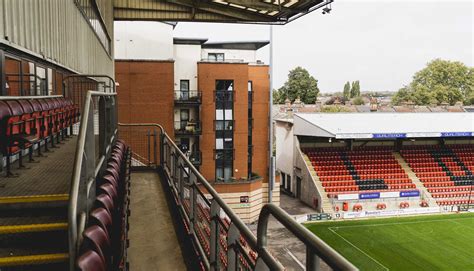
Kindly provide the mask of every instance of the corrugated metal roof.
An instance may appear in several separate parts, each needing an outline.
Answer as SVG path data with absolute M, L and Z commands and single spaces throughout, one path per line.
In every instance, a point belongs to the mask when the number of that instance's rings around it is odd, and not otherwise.
M 114 8 L 114 20 L 141 20 L 164 21 L 191 21 L 224 22 L 256 23 L 277 24 L 284 24 L 322 7 L 329 5 L 334 0 L 277 0 L 273 1 L 267 0 L 210 0 L 206 1 L 202 0 L 113 0 Z
M 409 138 L 420 137 L 468 136 L 472 137 L 474 133 L 474 114 L 470 113 L 354 113 L 322 114 L 303 114 L 297 113 L 294 118 L 295 128 L 295 134 L 299 135 L 329 137 L 342 138 L 392 138 L 405 137 Z

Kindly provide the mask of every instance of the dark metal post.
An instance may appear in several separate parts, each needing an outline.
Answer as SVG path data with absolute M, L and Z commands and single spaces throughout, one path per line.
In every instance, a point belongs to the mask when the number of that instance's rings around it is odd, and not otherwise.
M 153 155 L 154 155 L 153 159 L 154 159 L 153 161 L 155 166 L 159 165 L 158 164 L 157 159 L 157 132 L 155 128 L 153 131 Z
M 6 74 L 5 67 L 5 55 L 3 50 L 0 50 L 0 90 L 0 96 L 7 96 L 8 94 L 6 91 L 6 77 L 5 72 Z
M 150 154 L 151 142 L 150 138 L 151 134 L 150 135 L 150 130 L 147 130 L 147 155 L 148 165 L 149 167 L 151 163 L 150 158 Z

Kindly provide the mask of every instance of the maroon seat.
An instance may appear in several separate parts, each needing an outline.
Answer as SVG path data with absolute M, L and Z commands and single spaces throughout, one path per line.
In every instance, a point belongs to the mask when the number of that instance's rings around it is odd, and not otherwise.
M 110 183 L 106 183 L 106 184 L 101 185 L 98 190 L 98 194 L 106 193 L 104 194 L 106 194 L 113 200 L 114 204 L 115 205 L 117 201 L 117 191 L 115 187 L 111 184 Z
M 83 271 L 106 271 L 106 267 L 104 262 L 101 258 L 99 254 L 94 251 L 90 250 L 88 250 L 80 256 L 77 260 L 77 266 L 78 270 Z
M 118 183 L 116 179 L 111 175 L 110 174 L 106 174 L 106 175 L 99 179 L 99 185 L 105 184 L 108 183 L 112 184 L 113 186 L 117 188 L 118 187 Z
M 116 168 L 111 167 L 107 167 L 105 173 L 106 174 L 112 175 L 117 182 L 117 184 L 120 180 L 120 177 L 119 170 L 114 169 Z
M 112 218 L 111 214 L 104 208 L 98 208 L 94 210 L 93 210 L 90 215 L 90 221 L 91 225 L 97 225 L 101 227 L 107 234 L 107 236 L 111 237 Z
M 107 266 L 110 261 L 111 253 L 111 247 L 110 240 L 105 231 L 100 226 L 94 225 L 87 228 L 83 233 L 83 248 L 86 250 L 92 250 L 96 252 Z
M 97 196 L 94 204 L 95 208 L 104 208 L 111 214 L 113 214 L 114 208 L 114 203 L 112 199 L 108 194 L 104 193 L 102 194 L 100 194 Z

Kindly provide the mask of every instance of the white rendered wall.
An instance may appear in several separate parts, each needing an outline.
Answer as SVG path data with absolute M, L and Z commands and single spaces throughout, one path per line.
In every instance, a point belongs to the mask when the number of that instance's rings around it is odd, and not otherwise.
M 156 22 L 140 22 L 118 21 L 114 23 L 115 31 L 115 58 L 120 59 L 158 60 L 168 60 L 173 59 L 173 27 L 168 24 Z
M 209 59 L 208 58 L 208 53 L 224 53 L 224 56 L 225 60 L 230 60 L 228 61 L 237 60 L 241 60 L 244 62 L 256 62 L 256 50 L 245 50 L 223 49 L 218 49 L 204 48 L 203 50 L 202 48 L 201 56 L 203 60 Z
M 174 60 L 175 58 L 174 67 L 174 89 L 179 91 L 180 85 L 180 80 L 189 80 L 190 84 L 190 90 L 197 90 L 197 64 L 201 59 L 201 45 L 188 45 L 174 44 Z
M 293 157 L 294 153 L 294 140 L 293 129 L 284 122 L 275 121 L 276 153 L 276 166 L 277 170 L 293 177 L 293 167 L 294 161 Z M 290 129 L 288 130 L 288 126 Z

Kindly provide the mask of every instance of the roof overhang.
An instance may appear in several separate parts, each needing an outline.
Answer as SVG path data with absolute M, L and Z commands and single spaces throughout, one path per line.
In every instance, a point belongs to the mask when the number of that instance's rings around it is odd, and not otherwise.
M 113 0 L 114 8 L 114 20 L 141 21 L 175 21 L 214 22 L 247 23 L 280 24 L 285 24 L 302 16 L 332 3 L 334 0 L 225 0 Z
M 474 137 L 474 114 L 470 113 L 338 113 L 336 114 L 295 114 L 294 121 L 294 134 L 296 135 L 343 139 L 386 139 L 409 138 L 435 138 Z
M 202 48 L 219 49 L 224 49 L 243 50 L 257 50 L 269 44 L 271 42 L 267 41 L 240 41 L 238 42 L 207 42 L 202 45 Z

